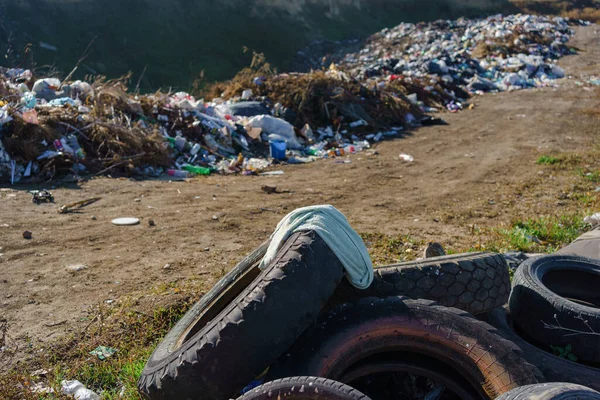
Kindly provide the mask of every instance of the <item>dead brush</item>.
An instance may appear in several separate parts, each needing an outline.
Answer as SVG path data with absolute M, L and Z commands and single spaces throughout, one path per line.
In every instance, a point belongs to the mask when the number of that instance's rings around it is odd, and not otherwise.
M 267 61 L 263 53 L 258 53 L 254 52 L 250 66 L 244 68 L 237 73 L 233 79 L 225 82 L 218 82 L 207 86 L 200 94 L 210 99 L 221 97 L 226 98 L 231 98 L 236 96 L 240 96 L 244 89 L 252 88 L 256 95 L 262 96 L 266 95 L 266 91 L 261 86 L 257 86 L 252 82 L 256 76 L 267 77 L 274 76 L 276 72 Z M 245 47 L 244 52 L 249 51 Z

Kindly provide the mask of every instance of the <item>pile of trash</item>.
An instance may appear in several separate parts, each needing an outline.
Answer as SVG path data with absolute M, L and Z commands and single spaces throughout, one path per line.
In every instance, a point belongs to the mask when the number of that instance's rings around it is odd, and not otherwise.
M 551 80 L 564 77 L 564 71 L 554 63 L 560 57 L 573 51 L 566 44 L 573 32 L 569 24 L 588 24 L 582 21 L 574 21 L 562 18 L 519 14 L 506 16 L 498 15 L 482 19 L 460 19 L 453 21 L 440 21 L 419 24 L 403 23 L 391 29 L 385 29 L 369 38 L 361 50 L 347 54 L 338 60 L 339 65 L 353 76 L 376 79 L 397 76 L 439 80 L 464 87 L 473 93 L 546 86 L 550 84 Z M 301 51 L 298 56 L 304 55 L 305 63 L 312 63 L 313 68 L 326 67 L 318 60 L 330 60 L 326 57 L 316 57 L 308 51 Z
M 145 95 L 127 93 L 127 77 L 111 81 L 100 78 L 91 83 L 79 81 L 63 82 L 56 78 L 34 79 L 31 70 L 2 69 L 4 94 L 0 110 L 0 181 L 49 180 L 56 177 L 109 174 L 116 175 L 154 177 L 165 174 L 177 178 L 218 173 L 257 174 L 276 162 L 305 163 L 319 158 L 340 156 L 361 151 L 387 136 L 398 136 L 404 128 L 417 125 L 425 119 L 423 111 L 409 96 L 412 90 L 423 90 L 419 84 L 411 83 L 405 87 L 399 84 L 394 89 L 367 85 L 349 77 L 341 71 L 333 69 L 306 74 L 274 74 L 254 77 L 242 87 L 237 80 L 227 85 L 244 88 L 239 95 L 233 93 L 227 101 L 219 95 L 208 102 L 183 92 L 168 94 L 159 92 Z M 430 95 L 427 100 L 432 104 L 445 102 L 442 95 Z
M 572 33 L 567 20 L 527 15 L 497 16 L 481 20 L 440 21 L 427 24 L 402 24 L 374 35 L 360 52 L 347 54 L 339 63 L 308 73 L 276 74 L 258 53 L 251 64 L 230 81 L 211 85 L 205 91 L 206 101 L 183 92 L 146 94 L 128 93 L 127 86 L 130 76 L 110 81 L 100 76 L 91 82 L 60 80 L 53 77 L 35 77 L 31 70 L 0 68 L 0 181 L 10 182 L 50 180 L 56 177 L 106 174 L 131 176 L 156 177 L 165 174 L 178 178 L 215 173 L 258 174 L 277 162 L 306 163 L 325 157 L 335 157 L 364 150 L 385 137 L 400 136 L 405 129 L 426 124 L 443 124 L 444 120 L 427 115 L 445 109 L 456 113 L 473 93 L 548 85 L 552 79 L 564 76 L 564 71 L 552 61 L 572 51 L 565 44 Z

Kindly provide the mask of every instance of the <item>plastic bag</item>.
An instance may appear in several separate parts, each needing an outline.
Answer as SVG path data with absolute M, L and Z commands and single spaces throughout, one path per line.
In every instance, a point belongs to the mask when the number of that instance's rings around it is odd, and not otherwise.
M 255 128 L 261 128 L 268 136 L 269 140 L 286 140 L 288 148 L 297 149 L 301 147 L 301 146 L 296 137 L 294 129 L 292 125 L 286 121 L 269 115 L 259 115 L 261 116 L 252 117 L 248 122 L 247 126 Z

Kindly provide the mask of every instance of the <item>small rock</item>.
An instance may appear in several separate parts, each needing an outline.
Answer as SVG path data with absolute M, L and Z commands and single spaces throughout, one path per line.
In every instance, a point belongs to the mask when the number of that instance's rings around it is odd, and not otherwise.
M 264 184 L 261 188 L 261 190 L 269 194 L 278 192 L 277 191 L 277 186 L 265 185 Z
M 23 238 L 26 239 L 32 239 L 32 232 L 27 230 L 23 232 Z
M 137 198 L 133 201 L 137 202 L 141 202 L 141 198 Z
M 148 224 L 151 228 L 152 227 L 156 226 L 155 221 L 153 219 L 149 219 L 151 220 L 148 220 Z
M 218 216 L 216 215 L 214 215 L 213 214 L 212 219 L 216 221 L 217 219 L 218 221 Z
M 91 216 L 91 220 L 97 220 L 97 217 L 95 216 Z
M 164 265 L 163 269 L 171 269 L 171 264 L 168 263 Z
M 423 257 L 425 258 L 429 258 L 447 255 L 442 245 L 436 242 L 429 242 L 426 248 L 425 248 Z
M 208 247 L 204 248 L 203 250 L 206 252 L 210 251 L 210 248 Z

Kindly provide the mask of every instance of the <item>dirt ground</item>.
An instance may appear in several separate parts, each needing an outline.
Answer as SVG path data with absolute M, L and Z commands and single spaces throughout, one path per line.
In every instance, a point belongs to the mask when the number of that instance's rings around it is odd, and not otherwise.
M 571 183 L 543 172 L 534 162 L 542 153 L 581 151 L 598 142 L 598 120 L 581 116 L 581 110 L 599 107 L 598 88 L 577 86 L 590 75 L 600 74 L 600 32 L 597 26 L 580 28 L 572 44 L 581 50 L 577 55 L 566 57 L 560 63 L 573 78 L 559 81 L 559 87 L 487 95 L 473 99 L 476 109 L 442 115 L 450 125 L 420 128 L 400 139 L 383 142 L 374 147 L 378 154 L 363 153 L 346 157 L 351 163 L 340 163 L 340 159 L 322 160 L 309 165 L 282 166 L 283 177 L 214 176 L 187 181 L 95 179 L 76 185 L 51 187 L 57 204 L 34 205 L 30 200 L 29 187 L 0 188 L 0 317 L 8 319 L 10 336 L 19 342 L 29 337 L 42 343 L 85 325 L 86 310 L 100 303 L 107 305 L 131 295 L 152 296 L 170 284 L 194 278 L 211 284 L 245 254 L 267 238 L 283 215 L 300 206 L 330 203 L 342 211 L 358 232 L 410 236 L 420 241 L 437 240 L 450 249 L 467 249 L 473 244 L 472 225 L 493 226 L 521 214 L 544 214 L 569 205 L 556 196 Z M 98 196 L 103 199 L 73 214 L 57 214 L 58 205 Z M 142 219 L 138 226 L 120 227 L 110 224 L 113 217 L 132 216 Z M 260 187 L 267 184 L 291 191 L 283 194 L 265 194 Z M 89 269 L 71 273 L 66 267 L 84 263 Z M 407 164 L 399 159 L 400 152 L 412 155 L 416 161 Z M 531 196 L 527 188 L 542 184 L 544 189 Z M 25 229 L 33 232 L 32 240 L 23 239 Z

